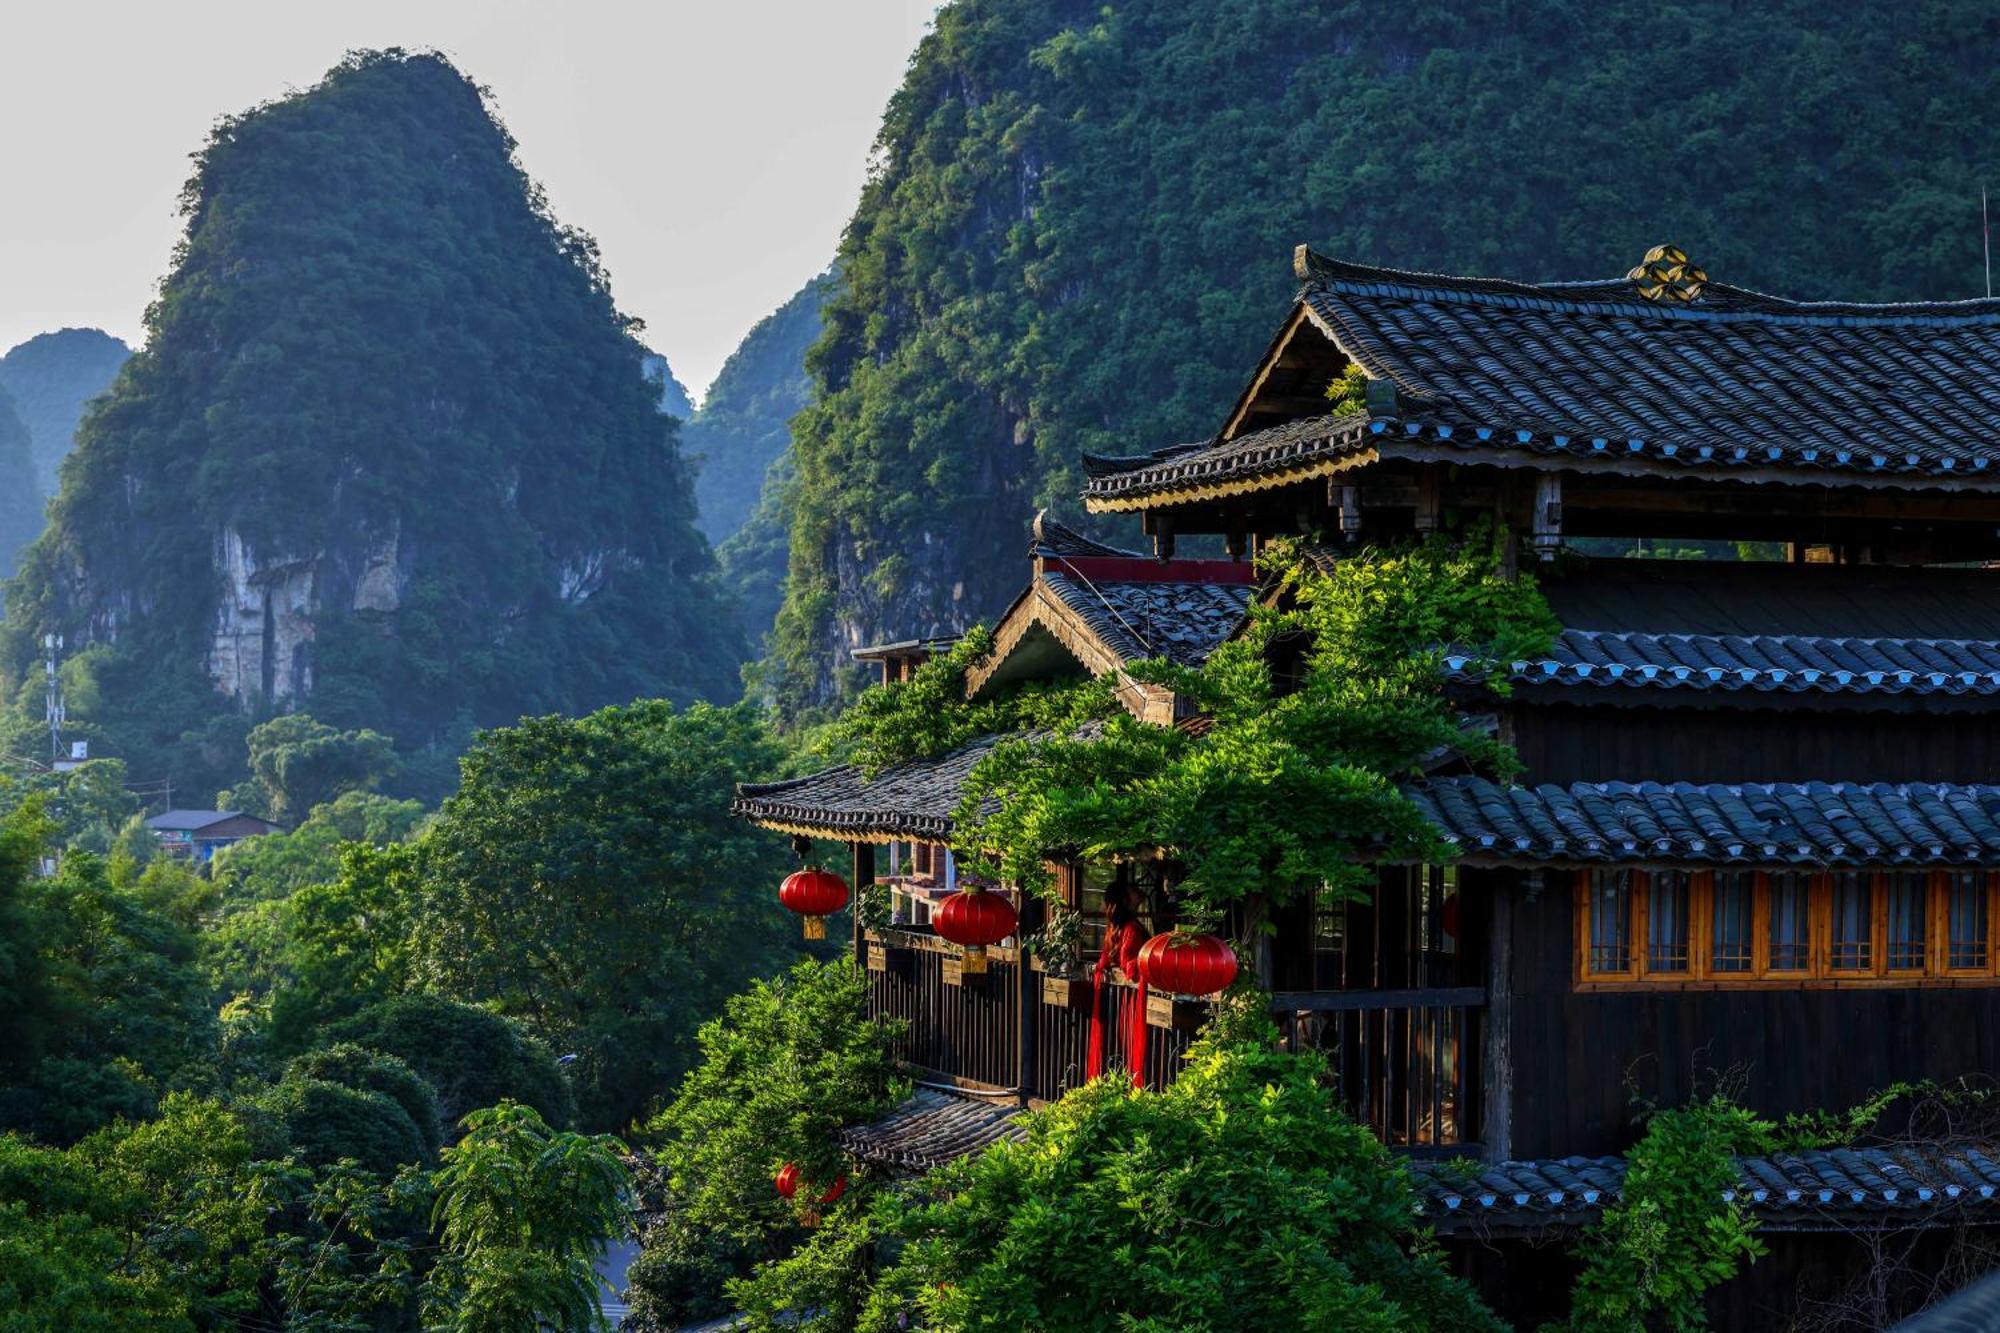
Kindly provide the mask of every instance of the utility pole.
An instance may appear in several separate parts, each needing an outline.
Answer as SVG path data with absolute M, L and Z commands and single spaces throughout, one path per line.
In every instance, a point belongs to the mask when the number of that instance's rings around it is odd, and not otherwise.
M 66 716 L 58 671 L 60 651 L 64 642 L 61 635 L 47 632 L 44 636 L 46 679 L 46 720 L 50 737 L 52 770 L 56 769 L 64 757 L 62 742 L 62 729 Z

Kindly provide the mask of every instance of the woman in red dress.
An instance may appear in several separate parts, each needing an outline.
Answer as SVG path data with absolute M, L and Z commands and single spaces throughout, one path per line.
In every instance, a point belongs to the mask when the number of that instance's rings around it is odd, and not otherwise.
M 1144 894 L 1137 884 L 1119 881 L 1108 890 L 1105 903 L 1106 933 L 1094 973 L 1093 1004 L 1086 1075 L 1093 1080 L 1104 1072 L 1104 994 L 1110 969 L 1115 966 L 1128 980 L 1138 981 L 1138 955 L 1149 933 L 1138 915 L 1144 904 Z M 1116 991 L 1116 1020 L 1118 1028 L 1126 1033 L 1127 1061 L 1135 1086 L 1143 1086 L 1146 1010 L 1144 986 L 1142 982 L 1133 989 Z

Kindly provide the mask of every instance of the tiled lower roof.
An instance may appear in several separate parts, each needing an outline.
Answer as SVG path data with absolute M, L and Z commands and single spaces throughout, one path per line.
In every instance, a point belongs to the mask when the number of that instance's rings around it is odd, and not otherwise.
M 842 1147 L 865 1162 L 897 1169 L 925 1170 L 982 1150 L 997 1141 L 1022 1139 L 1026 1134 L 1018 1120 L 1020 1109 L 1013 1101 L 989 1101 L 922 1087 L 883 1119 L 842 1131 Z
M 1767 1230 L 1886 1229 L 2000 1220 L 2000 1146 L 1937 1143 L 1808 1151 L 1737 1158 L 1735 1184 L 1721 1195 L 1722 1201 L 1738 1203 Z M 1585 1225 L 1621 1199 L 1627 1164 L 1618 1157 L 1566 1158 L 1497 1163 L 1422 1160 L 1410 1163 L 1420 1219 L 1443 1235 L 1536 1233 Z M 842 1147 L 865 1162 L 898 1170 L 926 1170 L 982 1151 L 996 1142 L 1025 1138 L 1018 1106 L 922 1087 L 883 1119 L 842 1131 Z
M 1199 665 L 1243 620 L 1255 589 L 1247 584 L 1126 581 L 1091 581 L 1052 571 L 1041 576 L 1048 587 L 1109 648 L 1127 663 L 1157 656 L 1183 666 Z
M 1508 787 L 1477 776 L 1434 779 L 1405 788 L 1424 813 L 1469 861 L 1527 865 L 1552 862 L 1847 865 L 1993 864 L 2000 861 L 2000 785 L 1807 783 L 1719 784 L 1610 782 Z
M 845 765 L 796 779 L 766 784 L 739 784 L 732 812 L 760 824 L 783 830 L 866 841 L 905 838 L 940 842 L 950 835 L 953 814 L 972 769 L 1002 737 L 984 736 L 937 759 L 913 761 L 886 769 L 871 779 L 857 766 Z
M 1824 1150 L 1737 1158 L 1737 1181 L 1721 1198 L 1739 1204 L 1768 1230 L 1883 1229 L 1954 1224 L 1965 1220 L 2000 1223 L 2000 1166 L 1994 1145 L 1922 1145 Z M 1422 1219 L 1442 1234 L 1517 1233 L 1564 1228 L 1588 1222 L 1621 1198 L 1626 1166 L 1624 1159 L 1570 1157 L 1557 1160 L 1513 1161 L 1490 1165 L 1422 1161 L 1412 1165 Z
M 1978 695 L 2000 693 L 2000 642 L 1926 639 L 1809 637 L 1788 635 L 1723 635 L 1624 633 L 1572 629 L 1564 631 L 1548 656 L 1512 663 L 1512 679 L 1525 684 L 1620 686 L 1634 688 L 1800 693 Z M 1465 656 L 1447 655 L 1445 665 L 1455 678 L 1468 679 L 1471 664 Z

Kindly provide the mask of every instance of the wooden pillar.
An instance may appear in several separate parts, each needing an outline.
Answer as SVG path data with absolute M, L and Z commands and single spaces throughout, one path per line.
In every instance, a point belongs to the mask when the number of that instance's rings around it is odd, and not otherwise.
M 875 882 L 875 846 L 869 842 L 857 841 L 852 843 L 853 933 L 854 960 L 857 967 L 865 971 L 867 964 L 867 941 L 860 908 L 860 899 L 865 887 Z
M 1041 1002 L 1041 990 L 1038 975 L 1031 967 L 1028 953 L 1022 948 L 1017 954 L 1017 1037 L 1015 1085 L 1018 1103 L 1024 1107 L 1039 1093 L 1036 1077 L 1036 1022 Z M 1021 907 L 1018 943 L 1042 928 L 1046 920 L 1046 904 L 1038 895 L 1024 895 Z M 1059 876 L 1067 875 L 1068 869 L 1058 868 Z
M 1511 1125 L 1512 1095 L 1511 1006 L 1514 918 L 1517 895 L 1523 891 L 1522 876 L 1517 872 L 1502 877 L 1489 871 L 1476 886 L 1462 883 L 1461 909 L 1481 896 L 1490 903 L 1486 1007 L 1482 1016 L 1481 1142 L 1485 1159 L 1492 1163 L 1512 1158 Z
M 1360 500 L 1360 487 L 1352 485 L 1342 485 L 1335 488 L 1340 532 L 1345 540 L 1351 543 L 1358 540 L 1362 527 L 1362 510 Z
M 1441 525 L 1441 490 L 1439 473 L 1440 469 L 1438 464 L 1425 464 L 1419 470 L 1414 526 L 1419 537 L 1426 537 L 1436 532 Z
M 1163 562 L 1173 559 L 1175 547 L 1175 535 L 1173 519 L 1170 515 L 1160 514 L 1153 518 L 1153 536 L 1156 559 Z
M 1559 472 L 1546 472 L 1537 474 L 1536 494 L 1532 519 L 1532 544 L 1538 560 L 1545 562 L 1553 559 L 1562 542 L 1562 478 Z

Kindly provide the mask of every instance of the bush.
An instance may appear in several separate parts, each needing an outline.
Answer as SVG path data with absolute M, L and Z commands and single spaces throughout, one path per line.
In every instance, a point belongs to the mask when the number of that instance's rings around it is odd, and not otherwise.
M 437 1095 L 431 1086 L 401 1059 L 351 1043 L 337 1043 L 297 1058 L 287 1067 L 286 1080 L 319 1080 L 385 1096 L 402 1108 L 422 1137 L 426 1158 L 435 1153 L 440 1145 L 442 1125 Z
M 257 1099 L 257 1104 L 281 1120 L 295 1155 L 308 1166 L 323 1167 L 351 1158 L 367 1171 L 381 1177 L 393 1176 L 401 1166 L 425 1162 L 431 1153 L 424 1136 L 401 1105 L 387 1095 L 314 1078 L 288 1078 Z
M 487 1010 L 430 995 L 408 995 L 378 1003 L 327 1029 L 327 1038 L 395 1056 L 426 1081 L 435 1092 L 440 1116 L 449 1128 L 469 1112 L 510 1099 L 532 1107 L 552 1126 L 568 1125 L 572 1115 L 568 1087 L 552 1057 L 513 1022 Z
M 957 1330 L 1283 1328 L 1329 1333 L 1501 1329 L 1470 1289 L 1449 1275 L 1432 1243 L 1414 1229 L 1412 1188 L 1406 1171 L 1373 1135 L 1346 1115 L 1332 1092 L 1322 1058 L 1276 1051 L 1267 1021 L 1249 1038 L 1212 1035 L 1197 1045 L 1176 1082 L 1158 1094 L 1100 1080 L 1027 1117 L 1025 1141 L 1000 1143 L 883 1199 L 873 1213 L 843 1203 L 799 1254 L 731 1288 L 755 1327 L 857 1328 L 876 1333 L 911 1326 Z M 894 1256 L 877 1277 L 866 1272 L 871 1241 Z

